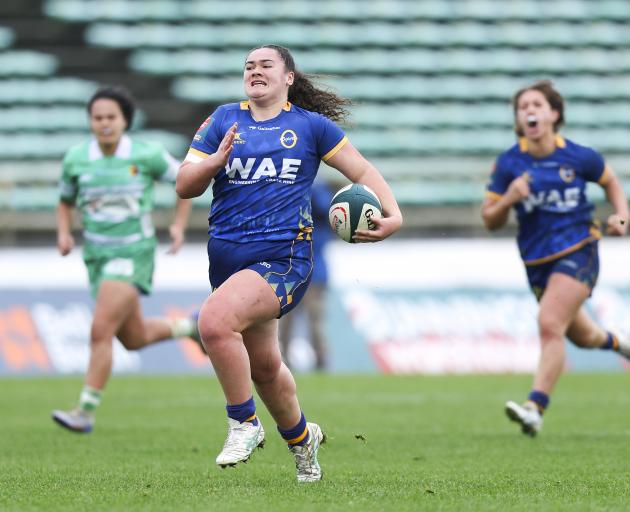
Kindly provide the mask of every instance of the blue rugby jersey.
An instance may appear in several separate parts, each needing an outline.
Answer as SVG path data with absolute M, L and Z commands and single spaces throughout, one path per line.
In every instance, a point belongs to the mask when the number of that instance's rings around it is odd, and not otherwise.
M 602 157 L 597 151 L 557 136 L 555 152 L 543 158 L 532 157 L 527 151 L 527 140 L 523 138 L 515 145 L 498 157 L 487 187 L 486 195 L 498 199 L 506 192 L 511 182 L 519 176 L 526 175 L 530 189 L 530 195 L 514 205 L 517 215 L 519 229 L 517 241 L 522 259 L 526 265 L 535 265 L 547 262 L 578 249 L 584 245 L 600 238 L 601 234 L 593 219 L 594 206 L 588 201 L 585 193 L 586 183 L 590 181 L 604 185 L 610 178 L 611 174 Z
M 251 115 L 248 101 L 220 106 L 200 127 L 191 144 L 186 160 L 195 162 L 207 157 L 216 151 L 225 134 L 235 121 L 239 124 L 228 164 L 216 176 L 212 185 L 213 197 L 209 219 L 209 234 L 213 237 L 237 242 L 250 241 L 293 240 L 301 232 L 312 230 L 311 187 L 321 160 L 325 161 L 334 155 L 347 141 L 345 134 L 336 124 L 323 115 L 311 112 L 288 103 L 276 118 L 260 122 L 255 121 Z

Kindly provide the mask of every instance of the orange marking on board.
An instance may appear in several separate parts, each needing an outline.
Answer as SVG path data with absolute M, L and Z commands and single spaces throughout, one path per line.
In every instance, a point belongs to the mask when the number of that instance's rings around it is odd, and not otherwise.
M 47 353 L 38 335 L 28 310 L 23 307 L 15 307 L 5 311 L 0 311 L 0 356 L 4 359 L 7 366 L 13 370 L 22 370 L 31 366 L 43 369 L 50 369 L 50 363 Z
M 184 355 L 184 357 L 189 364 L 194 367 L 208 367 L 209 357 L 204 353 L 196 342 L 190 338 L 186 337 L 176 340 L 180 348 Z M 166 308 L 166 316 L 171 319 L 181 318 L 190 316 L 192 311 L 170 306 Z

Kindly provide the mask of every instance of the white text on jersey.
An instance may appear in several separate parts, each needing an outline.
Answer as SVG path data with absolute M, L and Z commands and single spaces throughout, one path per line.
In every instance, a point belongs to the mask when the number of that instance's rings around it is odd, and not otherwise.
M 282 159 L 282 167 L 279 175 L 271 158 L 264 158 L 257 164 L 258 158 L 248 158 L 244 164 L 240 158 L 235 158 L 225 166 L 226 172 L 229 179 L 235 179 L 238 172 L 241 180 L 257 180 L 263 177 L 277 177 L 281 179 L 294 181 L 298 170 L 301 164 L 301 159 L 290 159 L 286 158 Z M 250 174 L 255 166 L 256 168 L 251 177 Z
M 527 213 L 531 212 L 534 208 L 539 207 L 551 206 L 561 211 L 566 211 L 575 208 L 579 205 L 580 190 L 577 186 L 564 189 L 563 194 L 559 191 L 554 189 L 546 191 L 541 191 L 531 194 L 522 200 L 523 207 Z

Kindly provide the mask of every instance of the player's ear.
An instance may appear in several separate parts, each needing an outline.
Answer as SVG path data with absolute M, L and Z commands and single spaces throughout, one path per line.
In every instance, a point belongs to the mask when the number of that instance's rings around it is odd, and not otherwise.
M 560 116 L 559 111 L 551 109 L 552 116 L 552 120 L 554 125 L 558 122 L 559 116 Z
M 294 82 L 294 77 L 295 79 L 294 72 L 290 71 L 287 75 L 286 85 L 291 86 Z

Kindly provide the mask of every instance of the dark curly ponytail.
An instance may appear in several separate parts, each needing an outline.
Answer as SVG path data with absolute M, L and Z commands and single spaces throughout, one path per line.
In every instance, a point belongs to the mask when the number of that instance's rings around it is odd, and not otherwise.
M 343 123 L 348 120 L 350 114 L 347 108 L 352 104 L 351 100 L 339 96 L 330 90 L 322 88 L 316 87 L 315 82 L 320 78 L 316 75 L 306 74 L 296 70 L 295 62 L 289 50 L 282 46 L 272 44 L 268 44 L 252 49 L 248 54 L 257 49 L 262 48 L 269 48 L 275 50 L 280 56 L 284 63 L 287 70 L 294 73 L 294 82 L 290 87 L 288 93 L 288 100 L 292 103 L 304 109 L 322 114 L 334 121 Z

